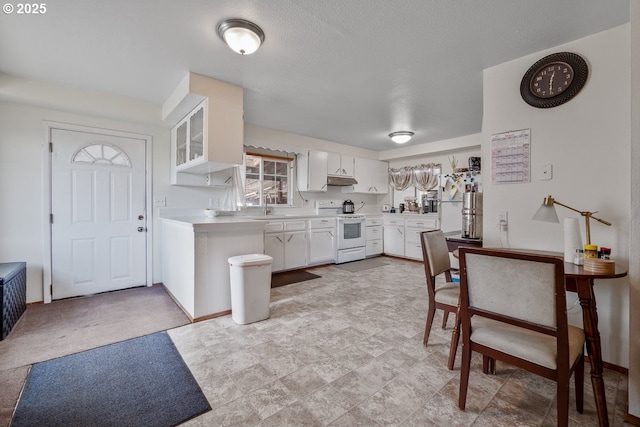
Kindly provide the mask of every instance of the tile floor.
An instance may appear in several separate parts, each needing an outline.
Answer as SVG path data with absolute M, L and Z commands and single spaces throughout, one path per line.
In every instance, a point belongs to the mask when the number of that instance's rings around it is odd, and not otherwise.
M 422 346 L 427 301 L 423 268 L 420 263 L 390 258 L 381 258 L 388 265 L 354 273 L 328 265 L 313 269 L 321 278 L 273 289 L 270 319 L 244 326 L 238 325 L 228 316 L 192 324 L 168 331 L 212 406 L 213 410 L 183 424 L 189 426 L 436 426 L 556 426 L 555 383 L 498 362 L 496 375 L 488 376 L 481 373 L 481 358 L 474 357 L 466 412 L 457 408 L 460 355 L 452 372 L 445 367 L 453 318 L 446 330 L 440 330 L 441 312 L 437 315 L 428 348 Z M 605 380 L 611 426 L 622 426 L 627 392 L 627 376 L 606 369 Z M 570 425 L 583 426 L 598 425 L 594 402 L 587 370 L 584 414 L 576 413 L 573 386 L 571 392 Z

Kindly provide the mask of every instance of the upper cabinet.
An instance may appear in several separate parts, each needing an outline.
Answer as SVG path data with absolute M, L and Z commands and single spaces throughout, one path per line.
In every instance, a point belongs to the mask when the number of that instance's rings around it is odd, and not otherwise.
M 306 153 L 302 153 L 297 156 L 297 180 L 299 191 L 316 192 L 327 192 L 327 165 L 328 153 L 322 151 L 310 150 Z
M 208 185 L 204 175 L 242 164 L 244 130 L 243 113 L 243 88 L 193 73 L 189 73 L 163 105 L 163 117 L 165 121 L 176 123 L 171 132 L 171 183 L 186 185 Z M 184 173 L 202 175 L 199 177 L 179 177 Z M 205 184 L 191 184 L 191 182 L 201 182 Z
M 388 194 L 388 166 L 387 162 L 369 159 L 355 157 L 355 177 L 357 184 L 343 188 L 342 192 L 347 193 L 385 194 Z
M 351 155 L 340 154 L 340 153 L 329 152 L 327 162 L 327 174 L 331 176 L 354 177 L 355 161 L 355 157 Z

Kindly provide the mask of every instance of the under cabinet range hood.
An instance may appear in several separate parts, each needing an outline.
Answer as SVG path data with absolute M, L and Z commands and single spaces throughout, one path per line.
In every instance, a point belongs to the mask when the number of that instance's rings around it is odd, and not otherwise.
M 331 176 L 327 176 L 327 185 L 336 186 L 348 186 L 357 184 L 357 181 L 352 177 Z

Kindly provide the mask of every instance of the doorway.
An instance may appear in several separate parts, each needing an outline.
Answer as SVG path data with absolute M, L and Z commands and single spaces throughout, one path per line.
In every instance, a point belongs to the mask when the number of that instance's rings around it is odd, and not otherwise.
M 65 126 L 53 126 L 49 128 L 49 174 L 50 219 L 49 223 L 50 253 L 50 279 L 48 287 L 45 274 L 45 301 L 142 286 L 151 286 L 149 219 L 149 178 L 147 173 L 150 137 L 86 128 Z

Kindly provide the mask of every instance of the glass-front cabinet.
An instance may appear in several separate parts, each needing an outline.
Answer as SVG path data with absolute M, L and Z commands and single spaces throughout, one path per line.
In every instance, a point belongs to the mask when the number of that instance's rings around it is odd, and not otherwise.
M 173 130 L 175 141 L 175 146 L 176 152 L 175 159 L 178 170 L 184 169 L 189 167 L 203 157 L 207 129 L 205 119 L 207 111 L 207 100 L 205 100 L 193 110 L 181 121 L 175 126 Z

